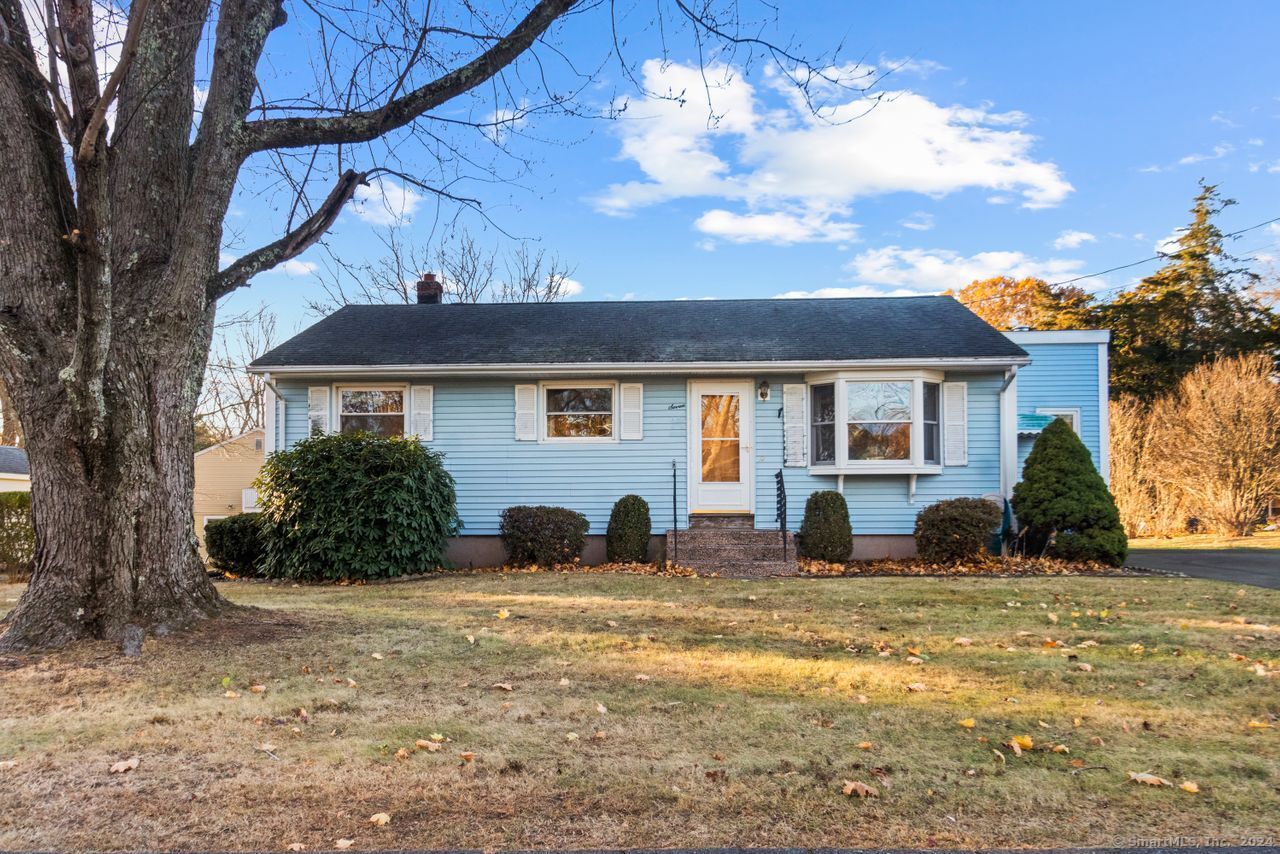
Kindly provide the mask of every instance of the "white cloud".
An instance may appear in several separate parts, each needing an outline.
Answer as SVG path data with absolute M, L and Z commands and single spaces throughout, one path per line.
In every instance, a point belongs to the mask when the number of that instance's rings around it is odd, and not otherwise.
M 1234 146 L 1228 143 L 1221 143 L 1214 146 L 1211 153 L 1195 153 L 1187 155 L 1179 159 L 1178 165 L 1190 165 L 1201 162 L 1218 159 L 1224 157 L 1234 151 Z
M 1251 146 L 1264 146 L 1264 140 L 1260 138 L 1249 138 L 1246 143 Z
M 879 62 L 881 72 L 891 72 L 897 74 L 909 74 L 925 78 L 942 71 L 949 70 L 947 66 L 930 59 L 910 57 L 894 59 L 882 54 Z
M 526 123 L 528 114 L 528 102 L 522 100 L 518 107 L 510 107 L 498 108 L 484 118 L 484 132 L 495 142 L 501 142 L 506 134 L 518 129 Z
M 918 296 L 919 292 L 904 288 L 894 289 L 888 289 L 867 285 L 858 285 L 845 287 L 825 287 L 810 291 L 794 290 L 778 294 L 773 298 L 782 299 L 815 298 L 881 297 L 886 296 Z
M 1220 111 L 1213 114 L 1210 118 L 1210 122 L 1222 125 L 1229 128 L 1236 128 L 1240 126 L 1227 115 Z
M 580 281 L 566 277 L 563 280 L 560 292 L 563 297 L 572 297 L 580 295 L 584 291 L 584 286 Z
M 1183 228 L 1178 228 L 1156 243 L 1153 248 L 1156 254 L 1168 255 L 1173 254 L 1179 251 L 1179 247 L 1178 240 L 1181 236 L 1184 230 Z
M 816 242 L 849 242 L 857 239 L 858 226 L 849 222 L 833 220 L 828 213 L 809 211 L 798 213 L 777 212 L 750 214 L 738 214 L 722 209 L 712 209 L 703 214 L 695 221 L 695 226 L 700 232 L 735 243 L 765 242 L 781 245 Z
M 286 275 L 297 277 L 311 275 L 318 267 L 317 263 L 306 261 L 301 261 L 297 259 L 289 259 L 277 268 Z
M 933 214 L 922 212 L 915 212 L 909 217 L 900 221 L 900 225 L 905 228 L 917 231 L 928 231 L 933 229 L 935 225 L 935 220 Z
M 1097 241 L 1096 236 L 1087 232 L 1076 230 L 1065 230 L 1059 234 L 1052 243 L 1053 249 L 1072 249 L 1077 248 L 1085 243 L 1092 243 Z
M 1073 189 L 1056 165 L 1033 157 L 1034 137 L 1017 128 L 1026 118 L 1017 112 L 995 113 L 988 104 L 977 107 L 943 106 L 910 91 L 889 92 L 874 110 L 866 100 L 855 98 L 824 109 L 822 117 L 815 117 L 792 88 L 767 77 L 763 89 L 747 81 L 738 69 L 716 64 L 706 68 L 708 85 L 697 67 L 649 60 L 642 66 L 646 88 L 672 96 L 633 109 L 619 124 L 623 158 L 635 162 L 645 177 L 610 186 L 593 201 L 599 211 L 621 216 L 643 207 L 680 198 L 710 198 L 743 204 L 745 211 L 721 211 L 704 224 L 723 229 L 725 239 L 779 241 L 847 240 L 853 224 L 844 220 L 854 200 L 903 191 L 937 198 L 970 187 L 1019 196 L 1025 208 L 1044 208 L 1059 204 Z M 810 227 L 806 235 L 796 230 L 797 223 Z M 709 109 L 718 119 L 709 122 Z M 844 236 L 835 236 L 843 224 Z
M 391 225 L 408 222 L 424 198 L 420 193 L 389 178 L 374 178 L 368 183 L 357 187 L 351 205 L 355 214 L 361 219 L 373 225 Z
M 224 269 L 232 264 L 239 259 L 235 255 L 225 252 L 220 252 L 219 257 L 219 268 Z
M 1081 260 L 1058 258 L 1038 259 L 1017 251 L 989 251 L 967 256 L 946 249 L 910 249 L 894 245 L 862 252 L 854 257 L 845 267 L 859 284 L 873 284 L 908 290 L 914 293 L 933 293 L 960 288 L 975 280 L 999 276 L 1044 278 L 1050 281 L 1078 275 L 1083 265 Z

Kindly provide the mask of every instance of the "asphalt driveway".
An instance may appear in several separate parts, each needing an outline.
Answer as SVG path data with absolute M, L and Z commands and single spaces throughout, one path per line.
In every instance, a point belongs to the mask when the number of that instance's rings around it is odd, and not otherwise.
M 1127 565 L 1138 568 L 1180 573 L 1188 576 L 1270 588 L 1280 589 L 1280 549 L 1204 549 L 1138 549 L 1130 551 Z

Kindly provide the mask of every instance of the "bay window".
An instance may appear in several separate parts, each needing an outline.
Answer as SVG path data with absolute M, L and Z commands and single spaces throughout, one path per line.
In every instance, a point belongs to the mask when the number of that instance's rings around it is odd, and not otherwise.
M 914 370 L 898 372 L 842 372 L 809 376 L 810 467 L 838 473 L 875 472 L 880 473 L 938 471 L 942 464 L 942 427 L 941 372 L 930 370 Z

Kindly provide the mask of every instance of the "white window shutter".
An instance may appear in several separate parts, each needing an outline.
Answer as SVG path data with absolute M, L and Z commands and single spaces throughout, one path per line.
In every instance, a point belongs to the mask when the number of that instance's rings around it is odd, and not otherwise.
M 943 386 L 943 406 L 945 423 L 944 436 L 944 465 L 967 465 L 968 444 L 967 435 L 967 382 L 945 382 Z
M 525 441 L 537 440 L 537 385 L 515 385 L 515 439 Z
M 308 388 L 308 402 L 309 432 L 310 436 L 322 435 L 330 432 L 330 389 L 326 386 L 317 386 Z
M 783 389 L 784 455 L 784 465 L 790 467 L 804 467 L 807 462 L 806 446 L 808 437 L 807 399 L 807 390 L 805 384 L 784 384 Z
M 639 440 L 643 438 L 643 383 L 624 383 L 620 385 L 621 415 L 621 423 L 619 437 L 623 440 Z
M 414 385 L 411 390 L 412 404 L 412 432 L 424 441 L 431 441 L 433 437 L 433 385 Z

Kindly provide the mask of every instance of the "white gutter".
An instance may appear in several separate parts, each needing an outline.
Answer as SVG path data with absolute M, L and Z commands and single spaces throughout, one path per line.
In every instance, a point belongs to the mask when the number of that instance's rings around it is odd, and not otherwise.
M 437 377 L 494 376 L 532 376 L 543 377 L 634 374 L 654 375 L 659 374 L 712 373 L 726 375 L 772 373 L 799 373 L 822 370 L 874 368 L 928 368 L 985 370 L 1014 367 L 1031 363 L 1028 357 L 909 359 L 890 359 L 846 361 L 662 362 L 647 363 L 629 362 L 607 363 L 524 363 L 466 364 L 330 365 L 282 366 L 272 365 L 247 368 L 248 372 L 259 374 L 337 376 L 389 376 L 422 375 Z

